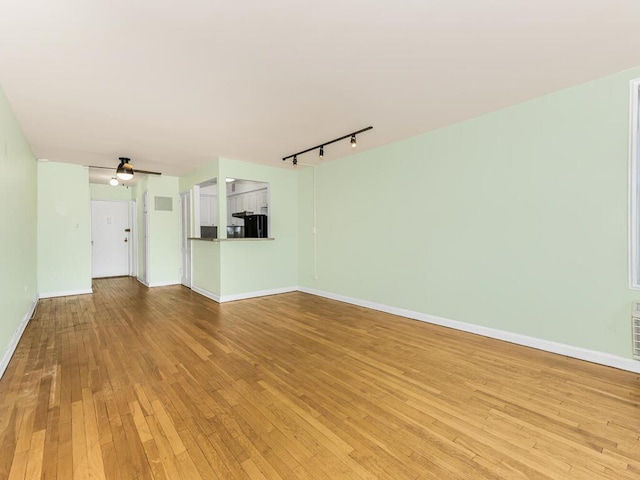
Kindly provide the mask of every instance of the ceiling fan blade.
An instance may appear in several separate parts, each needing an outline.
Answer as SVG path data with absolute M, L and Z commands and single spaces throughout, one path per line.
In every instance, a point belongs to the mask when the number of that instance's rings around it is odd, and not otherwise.
M 151 171 L 143 170 L 136 169 L 136 168 L 132 166 L 134 173 L 137 173 L 151 175 L 162 175 L 162 173 L 160 172 Z M 115 171 L 114 167 L 95 166 L 89 165 L 88 168 L 105 169 L 109 170 L 113 170 Z

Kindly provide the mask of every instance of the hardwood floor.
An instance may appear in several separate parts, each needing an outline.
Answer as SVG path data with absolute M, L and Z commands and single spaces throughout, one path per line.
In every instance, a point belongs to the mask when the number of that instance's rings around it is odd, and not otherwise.
M 459 332 L 300 293 L 292 293 L 219 305 L 181 286 L 147 289 L 128 277 L 95 281 L 93 295 L 42 300 L 0 384 L 0 479 L 356 479 L 640 479 L 640 380 L 638 375 Z

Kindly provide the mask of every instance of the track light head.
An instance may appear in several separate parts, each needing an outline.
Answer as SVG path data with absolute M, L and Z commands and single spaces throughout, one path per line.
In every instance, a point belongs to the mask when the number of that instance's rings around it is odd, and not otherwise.
M 298 152 L 287 156 L 282 158 L 282 161 L 286 161 L 292 159 L 293 166 L 297 166 L 298 162 L 297 160 L 297 156 L 318 149 L 319 151 L 319 159 L 322 160 L 324 156 L 324 147 L 343 140 L 350 138 L 350 143 L 352 148 L 355 148 L 357 145 L 356 135 L 373 129 L 372 125 L 329 141 L 327 141 L 315 146 Z
M 119 182 L 117 178 L 116 177 L 112 177 L 109 182 L 110 185 L 113 186 L 118 186 L 119 184 Z

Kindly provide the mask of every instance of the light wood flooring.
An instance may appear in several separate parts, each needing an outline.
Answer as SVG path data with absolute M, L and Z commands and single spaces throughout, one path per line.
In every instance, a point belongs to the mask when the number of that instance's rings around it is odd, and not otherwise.
M 637 375 L 299 293 L 292 293 L 219 305 L 181 286 L 147 289 L 129 277 L 94 281 L 95 294 L 42 300 L 0 384 L 0 479 L 377 479 L 640 479 L 640 379 Z

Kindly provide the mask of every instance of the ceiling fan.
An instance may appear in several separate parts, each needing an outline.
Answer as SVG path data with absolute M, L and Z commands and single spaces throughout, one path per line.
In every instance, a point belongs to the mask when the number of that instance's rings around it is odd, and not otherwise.
M 116 177 L 121 180 L 131 180 L 135 173 L 145 174 L 150 175 L 162 175 L 162 173 L 158 172 L 143 170 L 136 169 L 134 173 L 134 167 L 130 162 L 130 158 L 126 157 L 119 157 L 120 162 L 116 169 Z M 88 168 L 107 169 L 111 170 L 113 167 L 92 166 Z

